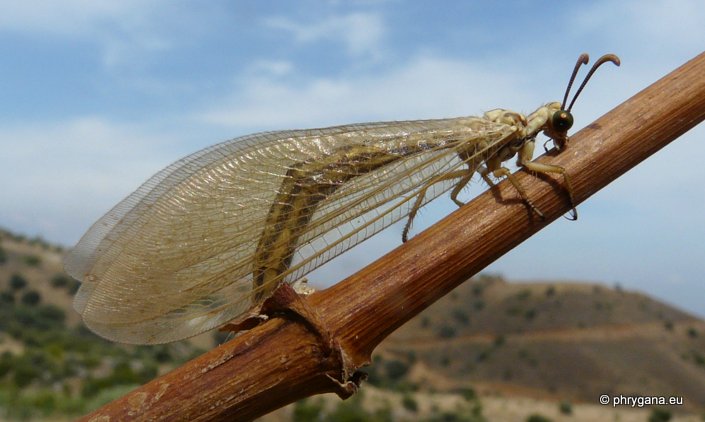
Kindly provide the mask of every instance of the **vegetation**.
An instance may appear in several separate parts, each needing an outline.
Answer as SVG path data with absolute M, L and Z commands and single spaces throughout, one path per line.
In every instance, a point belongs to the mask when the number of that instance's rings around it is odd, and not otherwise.
M 479 400 L 477 394 L 474 389 L 470 387 L 465 387 L 467 388 L 462 388 L 459 392 L 463 397 L 466 401 L 471 402 Z
M 534 308 L 530 308 L 532 309 L 528 309 L 524 312 L 524 316 L 527 321 L 531 321 L 532 320 L 536 317 L 537 313 L 537 310 Z
M 665 409 L 663 409 L 657 408 L 652 411 L 649 417 L 648 422 L 666 422 L 671 420 L 672 416 L 671 412 Z
M 292 418 L 293 422 L 306 422 L 311 421 L 318 420 L 320 415 L 323 413 L 323 405 L 320 400 L 304 399 L 297 402 L 294 407 Z
M 180 362 L 192 356 L 161 347 L 139 347 L 127 349 L 108 342 L 97 337 L 83 328 L 70 328 L 65 325 L 65 312 L 54 305 L 35 303 L 31 305 L 23 302 L 0 307 L 0 330 L 24 345 L 24 350 L 17 354 L 7 351 L 0 355 L 0 392 L 0 408 L 11 418 L 46 417 L 53 414 L 79 414 L 87 412 L 97 405 L 117 396 L 111 393 L 140 385 L 156 377 L 160 364 Z
M 497 277 L 485 276 L 460 288 L 434 311 L 426 313 L 408 327 L 417 332 L 403 331 L 393 346 L 380 348 L 371 365 L 362 369 L 370 374 L 367 383 L 385 391 L 374 397 L 355 396 L 343 402 L 315 396 L 296 403 L 290 411 L 296 421 L 369 420 L 484 421 L 482 404 L 476 392 L 468 386 L 460 388 L 444 386 L 438 380 L 453 380 L 455 386 L 490 375 L 496 381 L 525 384 L 527 378 L 548 375 L 540 372 L 557 350 L 523 341 L 522 336 L 536 330 L 573 329 L 577 326 L 592 329 L 602 324 L 634 317 L 639 322 L 654 322 L 656 317 L 665 328 L 669 339 L 678 342 L 677 356 L 687 362 L 696 374 L 705 374 L 702 327 L 696 322 L 685 322 L 679 313 L 668 310 L 652 300 L 624 291 L 616 293 L 609 288 L 587 288 L 580 292 L 563 285 L 526 286 L 508 285 Z M 8 236 L 0 230 L 4 248 L 0 248 L 0 420 L 68 419 L 84 414 L 140 385 L 200 352 L 188 343 L 143 347 L 121 346 L 102 340 L 80 325 L 73 324 L 77 316 L 69 309 L 70 297 L 80 284 L 63 273 L 54 258 L 50 259 L 39 248 L 54 254 L 55 247 L 43 245 L 41 239 L 23 240 L 37 245 L 36 249 L 10 248 Z M 555 403 L 562 419 L 575 411 L 570 402 Z M 671 414 L 653 410 L 649 420 L 657 421 L 670 420 Z M 533 421 L 547 421 L 545 416 L 536 413 L 527 418 L 528 408 L 521 419 Z M 213 332 L 219 344 L 233 336 L 226 332 Z M 551 388 L 560 389 L 561 380 L 549 379 Z M 365 394 L 376 389 L 367 385 L 360 390 Z M 451 348 L 446 340 L 453 339 Z
M 6 289 L 0 292 L 0 345 L 9 341 L 18 345 L 0 352 L 0 418 L 24 420 L 60 416 L 74 416 L 83 414 L 123 394 L 127 391 L 154 378 L 161 368 L 167 369 L 196 355 L 200 352 L 187 344 L 168 346 L 142 347 L 124 347 L 101 339 L 83 327 L 67 325 L 65 310 L 52 304 L 42 302 L 42 296 L 22 274 L 16 273 L 7 278 Z M 65 289 L 73 284 L 65 274 L 57 274 L 48 282 L 57 289 Z M 56 294 L 68 294 L 65 290 Z
M 367 410 L 362 405 L 364 394 L 358 392 L 357 394 L 342 402 L 330 413 L 321 419 L 326 422 L 384 422 L 393 420 L 390 407 L 388 406 L 372 411 Z
M 41 297 L 40 293 L 35 290 L 29 290 L 25 292 L 24 292 L 21 297 L 21 302 L 26 305 L 31 306 L 35 306 L 41 302 Z
M 2 291 L 4 292 L 0 292 L 0 307 L 4 304 L 11 304 L 15 302 L 15 299 L 14 292 L 10 291 Z
M 493 342 L 493 344 L 496 348 L 500 347 L 505 344 L 506 340 L 506 337 L 503 335 L 498 335 L 500 336 L 496 336 Z
M 532 414 L 527 418 L 527 422 L 551 422 L 553 421 L 549 418 L 539 414 Z
M 64 288 L 71 284 L 72 278 L 71 278 L 65 274 L 61 273 L 58 273 L 53 276 L 50 282 L 52 286 L 52 287 L 59 288 Z
M 516 298 L 521 301 L 524 301 L 528 299 L 531 295 L 531 291 L 528 289 L 522 289 L 521 291 L 517 293 Z
M 11 289 L 16 291 L 21 290 L 27 286 L 27 281 L 22 275 L 15 273 L 10 277 L 9 284 Z
M 386 373 L 389 380 L 393 383 L 395 383 L 402 379 L 407 373 L 409 369 L 409 365 L 406 363 L 399 360 L 392 360 L 386 362 L 385 367 Z
M 41 264 L 41 260 L 39 256 L 35 255 L 25 255 L 23 259 L 24 263 L 28 266 L 33 267 L 37 267 Z
M 316 421 L 329 422 L 364 422 L 368 421 L 377 422 L 382 422 L 393 421 L 391 407 L 387 404 L 376 409 L 370 410 L 363 406 L 364 394 L 360 392 L 346 400 L 338 403 L 336 407 L 331 410 L 326 410 L 320 399 L 307 399 L 301 400 L 294 405 L 292 420 L 298 422 Z
M 413 413 L 417 412 L 418 410 L 418 403 L 410 393 L 405 393 L 403 397 L 402 398 L 402 406 L 409 411 Z
M 480 311 L 485 308 L 485 302 L 481 299 L 477 299 L 479 300 L 474 301 L 473 306 L 474 310 L 476 311 Z
M 467 312 L 464 308 L 455 308 L 451 313 L 452 318 L 460 324 L 465 326 L 469 324 L 470 322 L 470 318 Z
M 438 336 L 445 339 L 454 338 L 457 334 L 457 332 L 455 326 L 446 323 L 446 324 L 441 325 L 438 329 Z
M 698 366 L 705 368 L 705 355 L 704 355 L 699 352 L 695 350 L 692 350 L 691 352 L 693 360 Z

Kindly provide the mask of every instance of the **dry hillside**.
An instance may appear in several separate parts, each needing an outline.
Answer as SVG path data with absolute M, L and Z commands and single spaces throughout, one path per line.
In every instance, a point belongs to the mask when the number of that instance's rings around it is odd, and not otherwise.
M 397 360 L 409 365 L 409 377 L 414 383 L 436 390 L 447 390 L 470 384 L 481 393 L 497 393 L 595 404 L 600 394 L 684 396 L 685 409 L 702 411 L 705 407 L 705 322 L 639 293 L 592 283 L 508 283 L 497 277 L 484 277 L 464 284 L 393 334 L 380 348 L 378 361 Z
M 294 415 L 317 415 L 319 421 L 356 415 L 363 420 L 525 420 L 533 413 L 550 416 L 551 420 L 646 420 L 654 409 L 611 408 L 597 405 L 599 394 L 684 396 L 684 406 L 666 408 L 681 420 L 699 420 L 705 409 L 705 322 L 639 293 L 592 283 L 509 283 L 498 277 L 483 276 L 465 283 L 394 333 L 376 351 L 373 364 L 366 369 L 371 377 L 355 399 L 342 402 L 335 397 L 312 398 L 269 415 L 265 420 L 289 420 Z M 63 250 L 38 239 L 31 240 L 0 230 L 0 312 L 0 418 L 21 419 L 81 414 L 172 367 L 198 351 L 188 342 L 152 347 L 128 347 L 110 344 L 81 328 L 80 319 L 71 306 L 72 293 L 78 285 L 63 273 L 61 262 Z M 202 349 L 213 346 L 213 333 L 208 333 L 196 341 Z

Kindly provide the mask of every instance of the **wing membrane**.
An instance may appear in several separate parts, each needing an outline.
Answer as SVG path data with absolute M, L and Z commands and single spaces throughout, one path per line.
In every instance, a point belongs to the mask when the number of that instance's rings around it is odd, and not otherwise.
M 311 218 L 298 240 L 295 264 L 281 276 L 282 280 L 293 281 L 407 215 L 420 190 L 431 177 L 464 166 L 474 168 L 513 133 L 512 127 L 477 118 L 451 119 L 362 124 L 310 130 L 269 132 L 242 137 L 213 146 L 181 159 L 155 175 L 94 224 L 67 258 L 66 270 L 83 283 L 73 304 L 90 328 L 106 338 L 127 343 L 161 343 L 188 337 L 221 325 L 243 313 L 253 305 L 252 277 L 254 256 L 271 207 L 291 169 L 304 163 L 329 158 L 360 145 L 373 145 L 391 154 L 398 154 L 399 159 L 373 171 L 357 174 L 316 205 Z M 484 144 L 475 157 L 462 161 L 453 146 L 460 142 Z M 450 188 L 452 180 L 429 188 L 424 200 L 425 204 Z

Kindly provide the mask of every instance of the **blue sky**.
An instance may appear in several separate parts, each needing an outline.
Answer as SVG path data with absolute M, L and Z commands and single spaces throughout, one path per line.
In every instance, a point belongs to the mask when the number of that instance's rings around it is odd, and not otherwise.
M 0 1 L 0 90 L 5 100 L 0 103 L 0 227 L 72 246 L 94 221 L 158 170 L 182 156 L 223 140 L 262 130 L 305 128 L 365 121 L 471 116 L 498 107 L 529 113 L 545 102 L 559 100 L 578 53 L 617 53 L 622 59 L 622 68 L 606 67 L 596 76 L 574 108 L 577 130 L 702 51 L 705 41 L 705 5 L 700 1 L 540 2 L 384 1 L 105 1 L 69 0 L 60 2 Z M 705 270 L 705 196 L 703 192 L 705 145 L 702 124 L 580 206 L 578 222 L 559 220 L 488 268 L 512 279 L 542 279 L 599 281 L 643 291 L 705 317 Z M 394 227 L 316 273 L 312 279 L 336 281 L 399 243 L 401 227 Z M 417 232 L 455 208 L 448 200 L 441 200 L 425 209 L 414 225 Z M 478 182 L 468 195 L 485 188 Z

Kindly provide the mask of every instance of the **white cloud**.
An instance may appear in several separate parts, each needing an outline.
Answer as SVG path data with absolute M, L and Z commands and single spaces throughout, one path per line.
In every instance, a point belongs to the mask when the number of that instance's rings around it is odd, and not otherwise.
M 171 47 L 171 43 L 164 38 L 154 34 L 142 33 L 138 33 L 131 36 L 119 37 L 107 37 L 104 43 L 104 47 L 102 61 L 105 66 L 110 68 L 122 65 L 128 63 L 134 63 L 146 53 L 153 53 L 161 51 L 168 51 Z
M 374 75 L 366 75 L 355 78 L 313 78 L 303 83 L 293 78 L 286 80 L 264 76 L 253 77 L 249 74 L 234 87 L 218 105 L 199 114 L 198 118 L 208 123 L 247 129 L 258 128 L 290 128 L 347 123 L 364 120 L 439 118 L 463 115 L 480 114 L 489 109 L 500 107 L 521 109 L 524 105 L 532 109 L 548 99 L 534 98 L 529 90 L 523 90 L 519 81 L 509 72 L 497 71 L 485 63 L 481 65 L 463 61 L 426 57 L 418 57 L 410 62 Z
M 3 150 L 3 165 L 0 169 L 0 179 L 9 182 L 3 185 L 3 195 L 13 200 L 4 204 L 0 211 L 0 221 L 6 226 L 22 232 L 31 234 L 38 230 L 41 235 L 51 240 L 77 240 L 76 227 L 84 227 L 104 213 L 120 199 L 135 189 L 151 175 L 170 162 L 173 157 L 169 157 L 162 151 L 173 147 L 173 138 L 168 143 L 164 134 L 158 135 L 142 128 L 116 124 L 104 119 L 92 117 L 84 117 L 56 123 L 25 124 L 21 127 L 3 128 L 0 132 L 0 144 Z
M 384 36 L 384 24 L 380 15 L 371 13 L 352 13 L 347 15 L 333 16 L 316 23 L 300 23 L 284 17 L 273 17 L 264 21 L 268 27 L 286 31 L 292 34 L 298 43 L 309 43 L 332 40 L 337 40 L 345 45 L 349 54 L 356 56 L 367 55 L 374 57 L 378 55 Z
M 283 76 L 291 73 L 294 69 L 293 63 L 283 60 L 258 60 L 249 69 L 252 75 L 261 75 L 262 73 L 276 77 Z
M 17 1 L 0 0 L 0 31 L 13 32 L 33 36 L 55 36 L 97 44 L 101 47 L 103 64 L 110 67 L 131 62 L 137 63 L 144 54 L 167 50 L 171 48 L 171 34 L 161 34 L 163 19 L 156 19 L 157 12 L 160 16 L 169 15 L 168 4 L 162 1 L 152 2 L 144 2 L 133 0 L 114 1 L 110 0 L 71 0 L 46 2 L 37 0 Z
M 101 25 L 109 25 L 135 15 L 142 7 L 142 2 L 128 0 L 124 1 L 98 0 L 66 0 L 58 2 L 50 2 L 35 0 L 17 1 L 5 0 L 0 2 L 0 29 L 9 31 L 27 33 L 45 33 L 65 35 L 76 35 L 96 31 Z
M 666 55 L 685 50 L 697 50 L 702 48 L 705 32 L 703 24 L 705 20 L 705 9 L 701 0 L 629 0 L 620 2 L 604 1 L 584 4 L 579 14 L 574 15 L 572 27 L 578 32 L 594 34 L 599 37 L 608 40 L 613 44 L 618 40 L 620 45 L 627 46 L 640 52 L 651 52 L 659 56 L 644 55 L 655 64 Z

